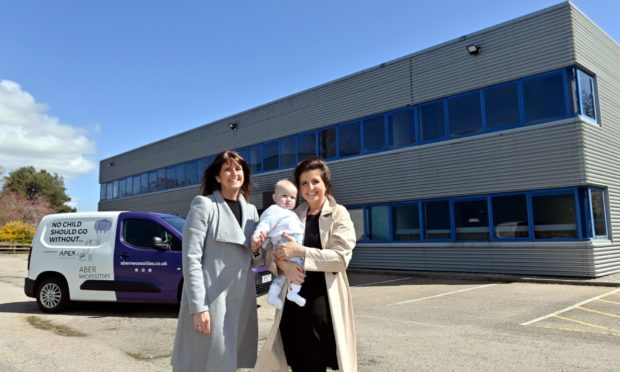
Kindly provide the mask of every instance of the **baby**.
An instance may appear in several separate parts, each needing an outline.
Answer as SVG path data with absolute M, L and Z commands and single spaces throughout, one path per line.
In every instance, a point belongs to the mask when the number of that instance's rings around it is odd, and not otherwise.
M 252 237 L 254 243 L 259 242 L 261 233 L 264 233 L 268 239 L 270 239 L 274 250 L 277 245 L 289 241 L 281 235 L 285 232 L 300 244 L 303 244 L 304 225 L 300 220 L 293 210 L 295 206 L 297 197 L 297 190 L 294 184 L 290 180 L 283 179 L 276 183 L 273 199 L 275 204 L 266 209 L 261 215 L 260 220 Z M 279 296 L 284 285 L 286 285 L 287 279 L 285 275 L 280 275 L 272 281 L 269 289 L 267 301 L 278 309 L 282 309 L 283 303 Z M 305 298 L 301 297 L 299 293 L 301 286 L 292 282 L 290 288 L 287 293 L 287 299 L 294 302 L 300 306 L 304 306 L 306 302 Z M 294 257 L 288 260 L 297 263 L 303 267 L 304 262 L 302 257 Z

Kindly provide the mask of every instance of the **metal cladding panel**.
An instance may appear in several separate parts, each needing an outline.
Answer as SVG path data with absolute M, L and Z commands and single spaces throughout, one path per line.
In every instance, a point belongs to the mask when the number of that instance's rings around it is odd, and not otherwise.
M 172 214 L 182 216 L 186 216 L 192 199 L 201 192 L 199 185 L 171 191 L 165 191 L 149 194 L 99 202 L 98 211 L 126 210 L 131 211 L 151 211 Z
M 413 58 L 412 71 L 413 99 L 416 103 L 484 86 L 570 65 L 574 59 L 571 32 L 570 6 L 566 3 L 475 33 L 445 44 L 441 47 L 421 53 Z M 466 45 L 475 43 L 481 46 L 480 54 L 471 56 L 466 53 Z
M 534 126 L 510 131 L 426 145 L 334 162 L 330 165 L 336 198 L 340 203 L 349 205 L 434 198 L 561 187 L 580 185 L 585 181 L 581 148 L 581 123 L 565 121 L 552 125 Z
M 593 255 L 597 275 L 602 275 L 620 271 L 620 86 L 620 46 L 582 13 L 573 6 L 571 14 L 573 22 L 575 48 L 577 63 L 596 77 L 600 114 L 600 126 L 587 122 L 582 123 L 584 141 L 583 146 L 587 183 L 595 185 L 599 185 L 607 188 L 608 195 L 609 217 L 610 221 L 608 227 L 612 233 L 612 239 L 607 246 L 594 248 Z
M 556 245 L 537 244 L 537 246 L 525 244 L 521 245 L 516 243 L 509 246 L 490 245 L 482 244 L 477 247 L 471 244 L 464 245 L 456 243 L 450 246 L 441 246 L 420 243 L 410 246 L 369 246 L 359 245 L 354 249 L 349 268 L 363 268 L 420 271 L 463 272 L 488 273 L 505 273 L 538 275 L 586 277 L 596 277 L 592 265 L 591 250 L 586 247 L 587 243 L 578 244 Z

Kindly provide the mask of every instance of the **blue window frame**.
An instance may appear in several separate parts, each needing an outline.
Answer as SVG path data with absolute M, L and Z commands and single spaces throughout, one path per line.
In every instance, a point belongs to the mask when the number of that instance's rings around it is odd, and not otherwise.
M 468 240 L 483 241 L 489 240 L 490 236 L 487 199 L 475 199 L 473 200 L 458 200 L 453 202 L 453 208 L 455 231 L 455 239 L 458 241 L 466 241 Z
M 415 241 L 420 240 L 421 236 L 420 231 L 420 226 L 419 205 L 417 204 L 393 206 L 392 209 L 392 219 L 394 228 L 393 233 L 394 240 L 400 240 Z
M 338 153 L 337 152 L 337 127 L 332 127 L 330 128 L 326 128 L 319 131 L 319 156 L 324 159 L 328 159 L 337 157 Z
M 522 80 L 525 117 L 526 123 L 533 123 L 545 121 L 555 120 L 568 117 L 568 98 L 566 88 L 565 71 L 560 71 Z
M 444 101 L 439 101 L 437 102 L 431 103 L 420 106 L 418 115 L 420 135 L 422 141 L 434 141 L 446 137 Z
M 338 131 L 339 157 L 345 157 L 359 155 L 361 150 L 361 140 L 360 142 L 361 135 L 360 130 L 360 126 L 359 122 L 354 122 L 339 126 Z
M 363 120 L 362 130 L 363 134 L 363 148 L 365 152 L 372 152 L 381 150 L 386 147 L 386 136 L 385 115 L 374 117 Z
M 279 149 L 280 141 L 275 141 L 267 143 L 263 146 L 263 170 L 266 171 L 278 169 L 280 167 L 279 156 Z
M 450 204 L 448 200 L 444 200 L 440 201 L 429 201 L 423 203 L 424 238 L 428 240 L 450 240 L 452 236 L 451 217 Z
M 451 137 L 458 137 L 478 133 L 482 131 L 482 114 L 481 107 L 480 92 L 476 92 L 471 94 L 466 94 L 454 97 L 447 100 L 448 114 L 448 122 Z
M 580 69 L 576 69 L 577 93 L 579 104 L 579 114 L 587 117 L 596 122 L 598 121 L 595 82 L 594 77 Z
M 588 191 L 589 203 L 590 209 L 589 207 L 588 223 L 589 227 L 587 236 L 599 239 L 608 239 L 607 224 L 607 212 L 606 214 L 607 206 L 605 192 L 603 189 L 589 188 Z
M 307 158 L 311 157 L 316 156 L 316 136 L 315 132 L 308 132 L 310 133 L 305 133 L 298 135 L 297 140 L 297 145 L 298 143 L 297 150 L 298 150 L 297 157 L 298 161 L 301 161 Z
M 297 164 L 296 155 L 297 151 L 296 150 L 296 136 L 291 136 L 281 140 L 281 148 L 280 159 L 282 168 L 292 167 Z
M 513 83 L 505 84 L 488 88 L 483 91 L 484 97 L 486 120 L 486 127 L 490 130 L 500 128 L 515 126 L 522 122 L 520 114 L 519 92 L 517 83 Z
M 579 115 L 591 121 L 600 123 L 595 77 L 579 68 L 572 66 L 479 89 L 409 107 L 381 113 L 347 123 L 318 129 L 264 143 L 255 144 L 239 150 L 255 173 L 295 167 L 299 161 L 318 154 L 325 159 L 338 159 L 391 149 L 515 127 L 521 125 L 530 125 Z M 144 179 L 142 174 L 126 177 L 124 187 L 120 186 L 115 197 L 135 195 L 167 189 L 199 184 L 206 168 L 210 165 L 215 155 L 204 157 L 176 165 L 173 171 L 169 169 L 158 169 L 145 172 Z M 100 199 L 109 201 L 107 184 L 100 192 Z M 491 224 L 491 239 L 499 238 L 492 232 L 495 225 Z M 136 188 L 135 176 L 141 178 Z M 152 172 L 157 173 L 155 180 L 151 179 Z M 176 173 L 172 179 L 171 172 Z
M 416 138 L 414 118 L 414 110 L 402 110 L 388 115 L 389 141 L 389 146 L 394 148 L 412 145 L 416 143 Z
M 528 206 L 526 194 L 515 194 L 513 195 L 504 195 L 492 197 L 493 229 L 495 239 L 515 239 L 530 238 L 529 229 Z
M 576 239 L 581 235 L 579 229 L 578 221 L 577 217 L 579 213 L 577 207 L 575 192 L 567 191 L 560 193 L 551 193 L 533 194 L 531 198 L 533 219 L 534 235 L 535 239 Z

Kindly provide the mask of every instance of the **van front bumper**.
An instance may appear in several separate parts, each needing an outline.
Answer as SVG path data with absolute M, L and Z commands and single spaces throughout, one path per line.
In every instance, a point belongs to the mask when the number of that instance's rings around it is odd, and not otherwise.
M 24 289 L 26 296 L 34 298 L 35 296 L 35 281 L 31 279 L 27 278 L 25 278 Z

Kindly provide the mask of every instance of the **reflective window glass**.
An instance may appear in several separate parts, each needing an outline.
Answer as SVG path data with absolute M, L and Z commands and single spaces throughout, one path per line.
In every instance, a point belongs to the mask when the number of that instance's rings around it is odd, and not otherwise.
M 413 115 L 413 110 L 406 110 L 397 112 L 388 116 L 389 137 L 390 147 L 400 147 L 415 144 L 416 142 Z
M 406 206 L 401 206 L 393 207 L 394 240 L 420 240 L 420 232 L 418 208 L 418 205 L 408 205 Z
M 527 207 L 527 200 L 525 195 L 510 195 L 508 196 L 498 196 L 492 198 L 493 218 L 494 233 L 496 238 L 529 238 L 529 233 Z
M 359 122 L 355 122 L 338 127 L 339 135 L 339 156 L 342 157 L 357 155 L 359 155 L 361 150 L 360 137 L 360 127 Z
M 602 190 L 596 190 L 592 189 L 591 192 L 592 212 L 594 232 L 594 236 L 599 237 L 607 237 L 607 232 L 605 206 L 605 201 L 604 194 Z
M 166 175 L 166 168 L 162 168 L 157 170 L 157 190 L 165 190 L 167 182 Z
M 279 141 L 275 141 L 265 144 L 263 147 L 263 170 L 265 171 L 277 169 L 279 168 Z
M 216 156 L 208 156 L 198 160 L 197 166 L 198 168 L 198 183 L 200 183 L 203 175 L 206 170 L 211 164 Z M 242 157 L 243 155 L 245 159 L 245 157 L 243 154 Z
M 112 182 L 113 191 L 112 198 L 115 199 L 119 197 L 119 182 L 120 181 L 116 180 Z
M 454 202 L 454 215 L 456 240 L 489 240 L 489 226 L 487 202 L 485 198 L 480 200 L 458 201 Z
M 146 172 L 140 175 L 140 192 L 141 194 L 149 192 L 149 174 L 150 173 Z M 155 174 L 153 178 L 153 182 L 155 178 Z
M 596 112 L 595 95 L 594 78 L 581 70 L 577 70 L 577 75 L 579 87 L 579 94 L 580 114 L 587 116 L 594 120 L 597 120 Z
M 553 74 L 540 78 L 536 78 L 523 81 L 523 90 L 525 114 L 526 123 L 546 120 L 550 120 L 562 118 L 566 116 L 566 110 L 564 84 L 564 80 L 562 74 Z
M 389 206 L 374 206 L 369 208 L 368 209 L 370 222 L 369 235 L 368 239 L 373 240 L 385 240 L 389 239 Z
M 167 167 L 165 170 L 166 173 L 165 178 L 164 189 L 171 189 L 175 187 L 176 185 L 176 169 L 173 165 L 172 167 Z
M 281 141 L 281 167 L 288 167 L 295 166 L 297 162 L 296 159 L 295 140 L 295 136 L 286 138 Z
M 482 117 L 480 99 L 480 93 L 476 92 L 477 93 L 464 95 L 452 98 L 447 101 L 448 107 L 449 128 L 451 137 L 457 137 L 465 135 L 477 133 L 482 130 Z
M 364 240 L 364 210 L 361 208 L 352 208 L 348 210 L 350 216 L 354 226 L 357 241 Z
M 113 186 L 112 182 L 106 184 L 106 199 L 109 200 L 113 199 Z
M 337 129 L 334 127 L 325 129 L 319 131 L 319 156 L 324 159 L 335 157 L 337 154 Z
M 157 183 L 158 185 L 157 178 L 157 173 L 156 171 L 152 171 L 148 173 L 148 192 L 153 192 L 157 190 Z
M 486 123 L 487 128 L 497 128 L 517 125 L 520 121 L 519 107 L 518 88 L 516 83 L 513 83 L 505 85 L 489 88 L 484 91 L 485 101 Z
M 424 105 L 419 108 L 419 123 L 421 139 L 427 141 L 445 137 L 445 128 L 444 105 L 443 101 L 430 104 Z
M 425 235 L 425 239 L 451 239 L 450 205 L 448 201 L 435 201 L 433 202 L 424 202 L 423 212 Z
M 136 175 L 138 176 L 133 176 L 133 194 L 136 195 L 140 194 L 141 193 L 140 182 L 140 175 Z
M 127 196 L 131 196 L 133 193 L 132 177 L 130 176 L 125 179 L 125 195 Z
M 548 195 L 533 196 L 532 200 L 534 223 L 535 239 L 562 238 L 577 238 L 577 219 L 574 195 L 572 194 Z
M 200 183 L 200 180 L 203 174 L 199 173 L 199 168 L 198 161 L 192 161 L 186 164 L 185 175 L 186 173 L 186 181 L 187 185 L 195 185 Z
M 121 198 L 126 196 L 126 179 L 123 179 L 119 181 L 119 197 L 121 197 Z
M 100 184 L 100 200 L 105 200 L 107 199 L 106 192 L 106 184 Z
M 247 148 L 247 155 L 245 159 L 248 163 L 252 172 L 260 172 L 262 169 L 262 145 L 255 145 Z
M 302 161 L 310 157 L 316 156 L 316 137 L 314 132 L 306 133 L 302 134 L 297 137 L 298 143 L 298 158 L 297 156 L 298 161 Z
M 186 165 L 187 164 L 184 163 L 176 165 L 175 170 L 175 185 L 178 187 L 185 186 L 186 179 L 185 174 L 186 169 Z
M 386 146 L 385 135 L 385 120 L 384 116 L 380 116 L 373 118 L 367 119 L 363 121 L 363 135 L 364 151 L 372 151 L 382 149 Z

